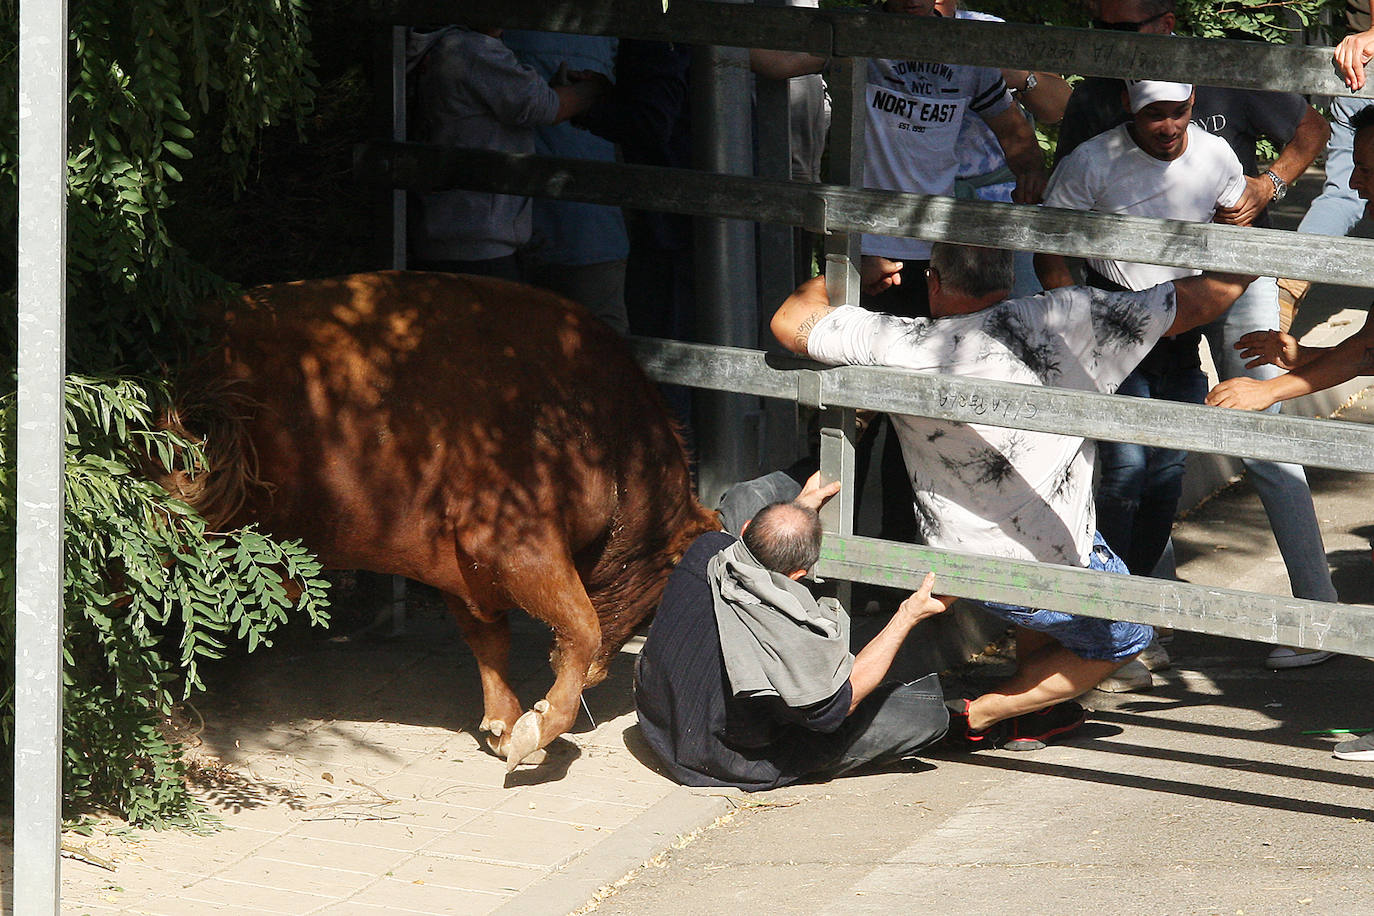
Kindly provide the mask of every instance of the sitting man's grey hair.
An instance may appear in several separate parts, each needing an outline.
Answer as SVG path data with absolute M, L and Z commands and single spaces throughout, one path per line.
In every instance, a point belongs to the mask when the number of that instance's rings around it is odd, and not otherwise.
M 817 511 L 793 502 L 776 502 L 765 507 L 757 513 L 743 532 L 742 539 L 748 550 L 765 568 L 783 575 L 790 575 L 798 570 L 811 570 L 819 559 L 823 530 Z
M 939 276 L 941 284 L 973 297 L 981 297 L 1000 290 L 1010 291 L 1014 278 L 1013 252 L 1005 249 L 972 246 L 949 243 L 937 243 L 932 248 L 930 266 Z

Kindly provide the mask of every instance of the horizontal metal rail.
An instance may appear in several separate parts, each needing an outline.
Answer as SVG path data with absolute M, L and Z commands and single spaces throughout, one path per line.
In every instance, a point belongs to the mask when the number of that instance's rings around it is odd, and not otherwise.
M 848 407 L 1077 436 L 1374 473 L 1374 427 L 1340 421 L 1303 418 L 912 371 L 884 367 L 826 366 L 790 355 L 648 338 L 631 338 L 632 350 L 651 378 L 666 383 L 794 400 L 810 406 Z
M 652 40 L 803 51 L 826 57 L 870 57 L 925 59 L 952 63 L 1055 71 L 1068 74 L 1167 79 L 1217 86 L 1326 95 L 1374 96 L 1374 83 L 1357 93 L 1350 91 L 1336 73 L 1330 48 L 1283 45 L 1220 39 L 1201 39 L 912 16 L 852 10 L 820 10 L 674 0 L 665 7 L 661 0 L 420 0 L 367 0 L 364 7 L 376 21 L 412 25 L 461 21 L 477 25 L 605 35 Z
M 1300 234 L 1286 231 L 1156 219 L 815 184 L 640 165 L 630 165 L 387 141 L 371 141 L 358 147 L 354 169 L 360 179 L 423 192 L 452 187 L 635 207 L 658 211 L 800 225 L 818 232 L 867 232 L 982 245 L 993 243 L 1016 249 L 1304 279 L 1353 286 L 1374 287 L 1374 240 Z
M 1068 611 L 1094 617 L 1131 621 L 1280 645 L 1292 645 L 1358 655 L 1374 654 L 1374 606 L 1328 603 L 1136 576 L 1119 575 L 1044 563 L 967 555 L 943 549 L 826 533 L 816 571 L 820 576 L 914 590 L 920 586 L 927 571 L 936 572 L 937 591 L 967 598 Z

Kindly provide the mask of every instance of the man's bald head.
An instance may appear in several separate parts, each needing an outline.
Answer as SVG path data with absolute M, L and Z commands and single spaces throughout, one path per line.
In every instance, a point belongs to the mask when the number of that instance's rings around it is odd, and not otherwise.
M 779 502 L 768 505 L 757 513 L 744 529 L 742 539 L 749 551 L 766 569 L 795 579 L 798 573 L 809 571 L 818 562 L 823 532 L 818 514 L 813 510 L 793 502 Z

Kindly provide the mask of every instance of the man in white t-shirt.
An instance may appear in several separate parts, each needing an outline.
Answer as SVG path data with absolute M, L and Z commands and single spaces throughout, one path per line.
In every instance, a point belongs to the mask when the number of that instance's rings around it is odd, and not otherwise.
M 864 187 L 936 195 L 953 195 L 958 167 L 958 141 L 961 124 L 969 117 L 980 117 L 993 133 L 1017 182 L 1012 198 L 1017 203 L 1038 203 L 1046 182 L 1043 157 L 1033 131 L 1015 103 L 999 69 L 918 60 L 872 59 L 868 61 L 864 171 Z M 931 243 L 926 240 L 867 234 L 861 242 L 865 276 L 872 301 L 864 304 L 881 311 L 910 315 L 925 315 L 924 288 L 920 275 L 928 261 Z M 934 0 L 886 0 L 882 6 L 887 12 L 925 17 L 939 16 Z M 914 282 L 902 286 L 903 276 L 909 274 Z
M 831 364 L 876 365 L 1079 390 L 1111 392 L 1160 337 L 1199 327 L 1223 312 L 1253 278 L 1211 274 L 1184 278 L 1136 293 L 1068 286 L 1023 299 L 1005 300 L 1013 278 L 1011 252 L 936 243 L 926 279 L 933 318 L 911 319 L 828 303 L 823 278 L 810 280 L 785 301 L 772 319 L 772 332 L 788 350 Z M 909 416 L 894 417 L 911 480 L 918 524 L 925 544 L 971 553 L 1126 572 L 1096 533 L 1096 514 L 1091 491 L 1095 443 L 1077 437 Z M 1082 721 L 1082 708 L 1064 702 L 1086 691 L 1138 654 L 1153 636 L 1150 626 L 984 603 L 990 611 L 1018 625 L 1018 671 L 1008 682 L 976 699 L 953 702 L 951 732 L 971 746 L 995 746 L 1003 737 L 994 724 L 1044 710 L 1046 738 L 1069 731 Z
M 1217 211 L 1238 203 L 1247 186 L 1241 163 L 1224 138 L 1190 126 L 1194 93 L 1191 84 L 1128 80 L 1124 100 L 1132 115 L 1131 120 L 1082 143 L 1056 167 L 1046 193 L 1045 206 L 1197 222 L 1210 222 Z M 1097 512 L 1101 534 L 1134 574 L 1150 575 L 1166 546 L 1181 494 L 1186 452 L 1129 443 L 1102 442 L 1098 452 Z M 1117 389 L 1120 394 L 1201 404 L 1208 387 L 1199 360 L 1200 329 L 1162 339 Z M 1088 259 L 1086 283 L 1108 290 L 1145 290 L 1153 285 L 1197 273 L 1192 269 L 1100 259 Z M 1038 254 L 1036 263 L 1047 289 L 1073 283 L 1062 257 Z M 1134 672 L 1144 682 L 1148 672 Z

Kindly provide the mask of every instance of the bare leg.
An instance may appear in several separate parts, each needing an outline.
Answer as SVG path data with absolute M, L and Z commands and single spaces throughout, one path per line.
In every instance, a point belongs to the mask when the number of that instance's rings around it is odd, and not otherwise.
M 1056 642 L 1052 636 L 1043 632 L 1016 625 L 1015 630 L 1015 647 L 1019 670 L 1022 659 L 1029 659 L 1045 646 Z
M 1127 658 L 1115 661 L 1085 659 L 1052 641 L 1020 659 L 1019 667 L 1015 675 L 995 689 L 973 700 L 968 707 L 969 727 L 980 732 L 999 721 L 1039 710 L 1083 694 L 1131 659 Z

